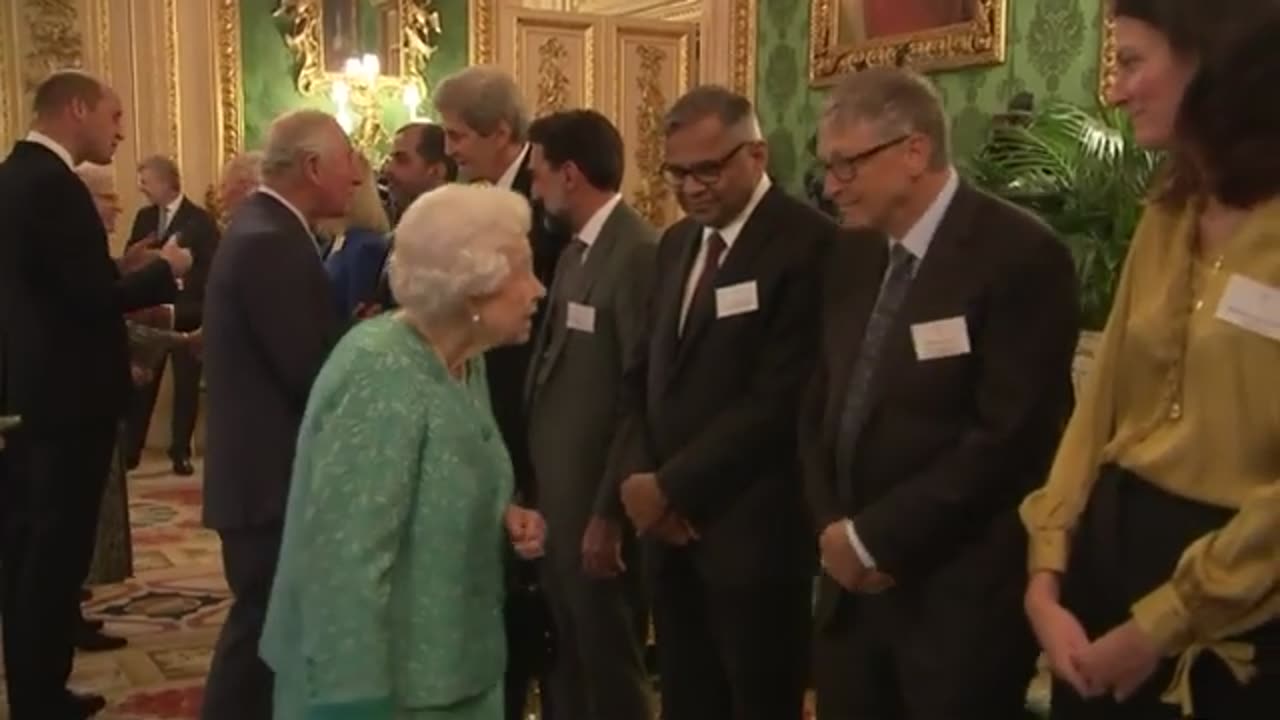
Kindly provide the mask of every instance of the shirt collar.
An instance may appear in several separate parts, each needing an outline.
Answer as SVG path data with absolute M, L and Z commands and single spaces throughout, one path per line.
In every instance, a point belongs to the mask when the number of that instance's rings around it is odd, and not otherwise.
M 896 243 L 900 244 L 913 255 L 917 263 L 924 259 L 940 224 L 958 189 L 958 177 L 954 169 L 949 169 L 947 182 L 926 210 L 902 239 L 889 238 L 890 247 Z
M 164 208 L 166 221 L 171 222 L 181 205 L 184 197 L 180 194 Z
M 523 165 L 526 156 L 529 151 L 529 143 L 525 143 L 517 157 L 508 167 L 495 185 L 507 189 L 512 189 L 516 177 Z
M 74 171 L 74 162 L 69 151 L 63 146 L 55 140 L 48 136 L 35 130 L 30 130 L 25 138 L 26 141 L 38 144 L 44 146 L 60 158 L 66 165 L 70 169 Z
M 305 217 L 297 207 L 275 190 L 264 184 L 258 187 L 258 192 L 266 195 L 276 200 L 293 213 L 313 241 L 317 240 L 309 223 Z
M 703 227 L 703 234 L 704 241 L 714 233 L 718 233 L 724 242 L 726 253 L 731 248 L 752 214 L 770 188 L 772 184 L 767 174 L 763 174 L 756 186 L 747 204 L 739 214 L 729 223 L 721 228 Z
M 616 193 L 603 204 L 579 230 L 576 236 L 588 249 L 593 246 L 607 220 L 622 199 L 621 193 Z

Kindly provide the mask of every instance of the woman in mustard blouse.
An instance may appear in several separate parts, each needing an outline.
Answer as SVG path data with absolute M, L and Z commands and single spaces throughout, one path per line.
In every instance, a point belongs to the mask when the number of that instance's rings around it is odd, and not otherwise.
M 1170 719 L 1190 716 L 1236 720 L 1280 717 L 1280 384 L 1280 98 L 1274 86 L 1280 70 L 1280 0 L 1115 0 L 1118 67 L 1113 100 L 1129 112 L 1139 143 L 1169 151 L 1169 159 L 1135 235 L 1101 346 L 1045 486 L 1026 499 L 1021 512 L 1030 537 L 1026 611 L 1056 676 L 1052 700 L 1052 718 Z

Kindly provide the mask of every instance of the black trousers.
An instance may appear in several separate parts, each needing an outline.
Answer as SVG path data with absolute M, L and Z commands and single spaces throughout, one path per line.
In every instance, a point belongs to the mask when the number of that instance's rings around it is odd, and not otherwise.
M 168 356 L 174 372 L 169 455 L 170 459 L 175 462 L 189 460 L 192 455 L 192 441 L 199 409 L 199 388 L 202 369 L 202 362 L 187 346 L 174 347 Z M 144 448 L 159 389 L 165 369 L 165 363 L 161 363 L 150 383 L 135 389 L 129 412 L 127 437 L 129 445 L 126 449 L 126 462 L 130 465 L 136 464 Z
M 711 585 L 701 575 L 688 552 L 669 552 L 650 581 L 653 593 L 652 608 L 656 634 L 662 720 L 798 720 L 802 715 L 809 659 L 811 583 L 807 581 L 780 582 L 730 587 Z
M 270 527 L 220 531 L 225 575 L 233 596 L 233 604 L 218 639 L 207 680 L 201 716 L 202 720 L 272 720 L 273 673 L 259 655 L 259 645 L 282 539 L 282 527 Z
M 1187 546 L 1201 536 L 1225 525 L 1234 513 L 1229 509 L 1214 507 L 1169 494 L 1117 465 L 1102 468 L 1074 536 L 1069 567 L 1062 584 L 1062 604 L 1074 614 L 1092 639 L 1129 620 L 1131 604 L 1168 580 Z M 1257 674 L 1249 684 L 1241 686 L 1216 656 L 1202 652 L 1192 669 L 1191 684 L 1197 719 L 1268 720 L 1280 714 L 1280 621 L 1273 621 L 1234 639 L 1254 644 Z M 1078 696 L 1066 683 L 1053 684 L 1050 716 L 1055 720 L 1180 720 L 1181 708 L 1159 700 L 1170 681 L 1176 660 L 1167 658 L 1129 700 L 1118 704 L 1109 695 L 1089 701 Z
M 67 703 L 66 682 L 71 672 L 74 654 L 74 632 L 79 616 L 80 593 L 91 561 L 101 499 L 116 439 L 114 419 L 59 431 L 55 437 L 34 437 L 20 432 L 9 438 L 9 445 L 0 457 L 7 467 L 3 553 L 3 624 L 6 677 L 11 720 L 45 720 L 62 716 Z
M 553 659 L 555 632 L 546 598 L 540 584 L 538 563 L 520 560 L 508 549 L 508 592 L 504 606 L 504 618 L 508 647 L 508 656 L 504 679 L 505 713 L 506 720 L 523 720 L 527 717 L 529 691 L 536 685 L 540 694 L 539 710 L 542 720 L 576 720 L 571 718 L 558 718 L 552 696 L 549 672 Z

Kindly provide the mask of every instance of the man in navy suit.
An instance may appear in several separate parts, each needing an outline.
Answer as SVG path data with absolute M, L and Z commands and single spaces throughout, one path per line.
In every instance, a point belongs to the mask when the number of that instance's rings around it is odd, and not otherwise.
M 89 568 L 101 497 L 131 382 L 124 312 L 173 301 L 177 278 L 191 268 L 191 253 L 173 243 L 164 244 L 144 266 L 122 277 L 108 251 L 108 237 L 89 190 L 72 169 L 83 161 L 109 164 L 122 137 L 122 105 L 116 93 L 92 76 L 67 70 L 49 77 L 35 91 L 33 128 L 0 166 L 0 323 L 0 416 L 21 415 L 22 427 L 8 434 L 0 462 L 4 466 L 3 615 L 5 668 L 11 720 L 58 720 L 90 717 L 105 705 L 101 696 L 80 696 L 67 691 L 81 586 Z

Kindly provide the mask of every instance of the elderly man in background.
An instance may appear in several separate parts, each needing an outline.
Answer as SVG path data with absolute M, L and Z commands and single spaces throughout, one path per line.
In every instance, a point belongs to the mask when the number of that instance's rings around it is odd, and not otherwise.
M 312 228 L 318 220 L 343 216 L 360 180 L 349 139 L 332 116 L 316 110 L 298 110 L 278 118 L 269 129 L 261 165 L 262 186 L 237 207 L 213 263 L 207 290 L 204 340 L 208 397 L 206 454 L 204 480 L 204 522 L 221 537 L 225 575 L 235 599 L 215 649 L 201 715 L 207 720 L 255 720 L 271 718 L 272 676 L 257 651 L 278 554 L 296 440 L 311 385 L 344 326 L 332 301 L 332 291 Z
M 436 88 L 434 102 L 444 128 L 446 152 L 456 162 L 461 176 L 469 181 L 489 183 L 531 197 L 530 147 L 527 138 L 530 119 L 517 83 L 506 71 L 490 66 L 472 66 L 443 80 Z M 553 716 L 546 703 L 549 694 L 545 675 L 551 652 L 547 638 L 551 631 L 549 613 L 539 587 L 536 568 L 512 559 L 512 587 L 507 606 L 508 638 L 510 647 L 507 691 L 508 719 L 522 718 L 527 690 L 534 676 L 541 678 L 544 719 Z M 525 344 L 496 348 L 485 355 L 492 406 L 515 469 L 516 489 L 524 503 L 537 503 L 537 489 L 528 446 L 529 429 L 524 402 L 524 386 L 532 349 Z M 530 200 L 533 215 L 529 234 L 535 275 L 546 287 L 551 284 L 557 262 L 569 239 L 566 232 L 550 229 L 542 203 Z M 546 311 L 540 309 L 534 318 L 534 328 L 541 326 Z
M 503 533 L 518 554 L 529 558 L 541 553 L 545 527 L 537 513 L 512 506 L 513 472 L 489 407 L 481 353 L 497 345 L 526 342 L 532 331 L 531 318 L 544 290 L 533 274 L 527 239 L 530 213 L 526 201 L 508 190 L 453 185 L 424 195 L 408 209 L 397 229 L 391 271 L 393 288 L 402 309 L 357 325 L 338 345 L 317 380 L 300 433 L 281 558 L 261 650 L 277 674 L 276 717 L 381 720 L 500 720 L 503 715 L 504 642 L 501 609 L 504 583 Z
M 0 378 L 0 416 L 22 416 L 22 426 L 6 436 L 3 555 L 3 622 L 5 665 L 11 720 L 41 720 L 91 717 L 105 705 L 102 696 L 79 696 L 67 690 L 81 589 L 90 564 L 101 499 L 130 386 L 129 351 L 123 313 L 174 299 L 176 279 L 190 268 L 190 253 L 169 242 L 141 268 L 123 277 L 109 253 L 107 234 L 90 192 L 72 169 L 82 161 L 109 164 L 122 137 L 123 108 L 117 94 L 95 77 L 76 71 L 59 71 L 42 82 L 35 91 L 33 128 L 0 166 Z
M 221 171 L 217 193 L 218 222 L 224 227 L 229 221 L 231 215 L 248 196 L 255 191 L 261 182 L 261 169 L 262 153 L 258 151 L 246 151 L 232 157 L 224 165 Z
M 193 203 L 182 194 L 179 169 L 172 159 L 162 156 L 153 156 L 144 160 L 138 168 L 140 189 L 150 204 L 137 211 L 127 246 L 152 246 L 174 237 L 179 244 L 192 252 L 194 262 L 192 270 L 180 285 L 178 297 L 172 309 L 174 331 L 190 333 L 202 326 L 204 291 L 218 235 L 216 223 L 206 210 Z M 173 368 L 173 391 L 171 417 L 169 455 L 174 473 L 180 476 L 190 476 L 195 472 L 191 462 L 193 436 L 199 406 L 200 360 L 190 347 L 183 345 L 174 348 L 168 355 Z M 151 378 L 135 395 L 128 419 L 129 443 L 125 448 L 127 467 L 136 468 L 146 443 L 147 434 L 165 364 L 162 360 Z

